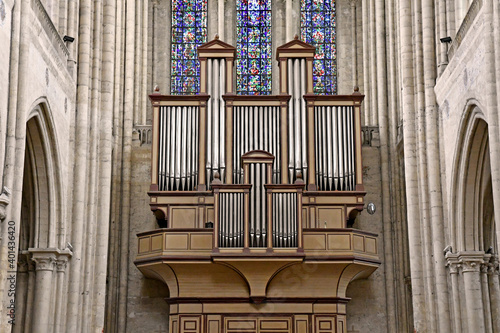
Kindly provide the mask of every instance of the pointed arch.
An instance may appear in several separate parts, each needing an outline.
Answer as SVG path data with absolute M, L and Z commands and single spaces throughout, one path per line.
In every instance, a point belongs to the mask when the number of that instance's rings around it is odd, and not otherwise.
M 467 107 L 458 132 L 458 143 L 456 148 L 451 191 L 452 195 L 450 217 L 451 217 L 450 234 L 453 248 L 459 251 L 485 251 L 486 242 L 485 231 L 487 238 L 491 231 L 486 231 L 484 226 L 491 225 L 491 221 L 483 219 L 488 216 L 488 203 L 491 202 L 491 182 L 491 173 L 488 134 L 488 126 L 481 108 L 472 100 Z
M 26 197 L 31 196 L 31 212 L 23 212 L 31 217 L 32 222 L 33 240 L 29 242 L 31 247 L 40 248 L 63 248 L 65 243 L 65 220 L 63 216 L 63 210 L 62 178 L 60 156 L 57 146 L 57 140 L 54 123 L 48 102 L 44 97 L 35 101 L 27 119 L 25 166 L 25 184 L 31 184 L 32 193 L 26 193 Z

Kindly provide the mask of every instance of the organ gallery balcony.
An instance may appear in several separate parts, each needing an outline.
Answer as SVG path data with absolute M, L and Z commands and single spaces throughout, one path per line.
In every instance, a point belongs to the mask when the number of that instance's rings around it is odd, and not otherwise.
M 363 210 L 365 193 L 362 178 L 361 133 L 360 109 L 363 96 L 356 91 L 351 95 L 319 96 L 312 93 L 312 61 L 315 49 L 297 39 L 277 49 L 277 59 L 280 65 L 280 95 L 236 95 L 233 89 L 234 47 L 216 39 L 198 48 L 201 72 L 200 93 L 196 95 L 174 96 L 155 93 L 150 96 L 153 106 L 153 131 L 150 198 L 150 206 L 157 219 L 158 229 L 138 233 L 138 253 L 135 263 L 144 275 L 163 281 L 169 287 L 171 310 L 171 332 L 178 332 L 184 314 L 197 315 L 198 331 L 206 313 L 216 314 L 219 327 L 230 325 L 223 320 L 224 316 L 246 316 L 257 312 L 289 318 L 297 313 L 327 316 L 339 332 L 345 332 L 345 291 L 350 281 L 369 276 L 379 265 L 377 235 L 351 228 L 356 216 Z

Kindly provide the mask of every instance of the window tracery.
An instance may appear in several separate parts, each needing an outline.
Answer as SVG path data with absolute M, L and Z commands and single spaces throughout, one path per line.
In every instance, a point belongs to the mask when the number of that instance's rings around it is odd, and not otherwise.
M 244 95 L 267 95 L 271 93 L 272 44 L 271 41 L 271 0 L 237 0 L 237 50 L 236 71 L 237 93 Z
M 314 93 L 327 95 L 336 94 L 337 88 L 336 37 L 336 13 L 335 0 L 301 0 L 301 39 L 317 48 L 313 63 L 313 73 Z
M 171 93 L 175 95 L 194 94 L 200 92 L 200 65 L 197 54 L 197 47 L 206 42 L 207 38 L 207 0 L 172 0 L 172 31 L 171 54 Z

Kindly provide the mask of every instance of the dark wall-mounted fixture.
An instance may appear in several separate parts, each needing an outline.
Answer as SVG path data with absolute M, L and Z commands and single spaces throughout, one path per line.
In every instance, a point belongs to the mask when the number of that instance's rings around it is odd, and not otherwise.
M 74 41 L 74 39 L 76 38 L 72 37 L 66 35 L 63 37 L 63 41 L 66 42 L 70 42 L 70 43 Z
M 451 37 L 447 36 L 449 37 L 446 37 L 440 38 L 441 43 L 451 43 L 452 41 Z

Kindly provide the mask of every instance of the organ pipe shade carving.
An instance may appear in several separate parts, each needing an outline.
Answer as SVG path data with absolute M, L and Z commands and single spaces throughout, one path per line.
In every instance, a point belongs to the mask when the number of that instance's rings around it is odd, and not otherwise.
M 314 93 L 330 95 L 337 93 L 337 75 L 336 52 L 336 11 L 335 0 L 301 0 L 301 39 L 317 48 L 313 63 L 313 86 Z
M 194 190 L 198 182 L 199 128 L 199 108 L 194 106 L 177 106 L 175 107 L 161 107 L 159 114 L 159 149 L 158 172 L 158 189 L 161 191 L 187 191 Z
M 207 30 L 207 0 L 172 0 L 172 28 L 171 51 L 171 93 L 175 95 L 194 94 L 200 92 L 200 64 L 197 53 L 197 47 L 206 42 Z
M 316 158 L 315 162 L 316 172 L 316 180 L 319 191 L 350 191 L 355 190 L 356 181 L 355 166 L 354 115 L 354 108 L 349 106 L 330 106 L 326 107 L 315 107 L 315 150 Z
M 237 52 L 236 71 L 237 93 L 245 95 L 267 95 L 271 93 L 272 44 L 271 41 L 271 0 L 237 0 Z
M 206 164 L 207 186 L 213 181 L 215 172 L 219 172 L 221 179 L 225 179 L 225 104 L 222 96 L 225 92 L 225 79 L 226 63 L 225 59 L 217 58 L 207 60 L 207 93 L 211 96 L 207 104 L 207 149 Z
M 243 172 L 241 160 L 241 156 L 250 151 L 255 150 L 263 150 L 272 154 L 275 158 L 273 169 L 272 183 L 276 184 L 281 182 L 280 158 L 281 154 L 280 125 L 281 121 L 280 116 L 280 108 L 276 106 L 239 106 L 233 108 L 233 127 L 234 131 L 233 140 L 233 163 L 234 167 L 233 178 L 233 183 L 238 184 L 243 184 Z

